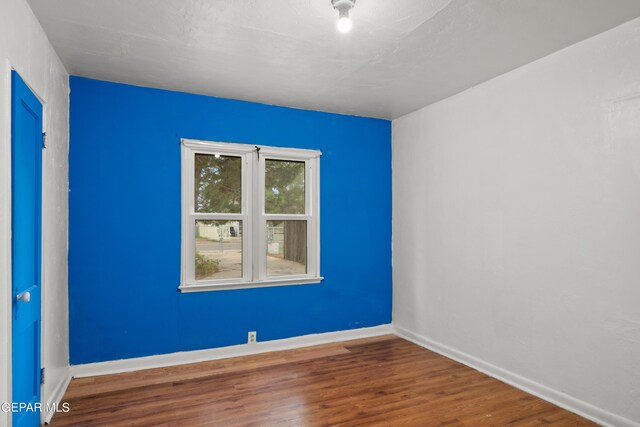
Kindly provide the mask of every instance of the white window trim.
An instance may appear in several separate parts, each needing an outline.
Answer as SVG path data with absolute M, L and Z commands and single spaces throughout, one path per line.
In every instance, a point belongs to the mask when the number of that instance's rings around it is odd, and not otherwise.
M 182 292 L 192 292 L 263 287 L 319 283 L 324 279 L 320 274 L 320 214 L 320 151 L 316 150 L 284 148 L 261 146 L 259 152 L 254 145 L 182 139 L 181 155 L 182 171 L 181 281 L 178 289 Z M 243 277 L 235 279 L 195 280 L 195 235 L 194 224 L 196 219 L 223 220 L 239 220 L 243 222 L 242 240 L 243 254 Z M 240 156 L 242 160 L 242 212 L 238 214 L 203 214 L 194 212 L 194 159 L 196 153 Z M 307 221 L 307 275 L 266 276 L 266 257 L 267 237 L 266 220 L 298 219 Z M 297 215 L 277 215 L 265 213 L 265 194 L 264 175 L 266 159 L 305 161 L 305 214 Z

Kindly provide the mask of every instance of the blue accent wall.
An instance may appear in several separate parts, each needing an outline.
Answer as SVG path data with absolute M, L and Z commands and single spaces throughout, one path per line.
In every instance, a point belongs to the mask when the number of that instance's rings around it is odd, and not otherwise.
M 392 300 L 391 241 L 391 125 L 389 121 L 293 109 L 71 77 L 70 208 L 69 290 L 70 308 L 70 356 L 72 365 L 241 344 L 246 343 L 248 331 L 257 331 L 259 341 L 366 327 L 390 323 Z M 178 290 L 180 279 L 181 205 L 180 138 L 186 138 L 321 150 L 321 273 L 326 279 L 319 284 L 181 294 Z

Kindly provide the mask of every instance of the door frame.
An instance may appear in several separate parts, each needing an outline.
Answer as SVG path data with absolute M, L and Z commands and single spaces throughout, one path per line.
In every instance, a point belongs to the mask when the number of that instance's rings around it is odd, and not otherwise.
M 13 297 L 12 274 L 12 241 L 11 237 L 12 231 L 12 164 L 11 160 L 12 128 L 11 124 L 12 114 L 12 94 L 11 75 L 12 71 L 16 71 L 25 83 L 42 104 L 42 128 L 45 133 L 47 128 L 47 105 L 42 95 L 31 85 L 30 81 L 20 69 L 12 66 L 11 61 L 6 60 L 1 71 L 4 82 L 1 93 L 6 94 L 0 97 L 0 102 L 4 108 L 4 128 L 0 133 L 0 210 L 0 217 L 7 219 L 0 224 L 0 268 L 6 272 L 0 275 L 0 304 L 2 316 L 0 320 L 0 378 L 4 379 L 0 384 L 0 402 L 12 402 L 12 311 Z M 45 281 L 45 223 L 44 219 L 45 197 L 44 185 L 42 185 L 41 210 L 41 325 L 40 352 L 41 368 L 45 368 L 45 294 L 46 290 Z M 4 413 L 0 410 L 0 425 L 11 426 L 11 412 Z M 42 151 L 42 161 L 41 182 L 45 182 L 45 168 L 46 150 Z M 41 402 L 45 402 L 44 388 L 41 384 Z M 40 417 L 43 423 L 46 412 L 41 410 Z

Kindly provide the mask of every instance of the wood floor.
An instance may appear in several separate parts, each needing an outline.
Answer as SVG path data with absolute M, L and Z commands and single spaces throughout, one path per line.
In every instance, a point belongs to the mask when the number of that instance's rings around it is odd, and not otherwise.
M 591 422 L 458 363 L 394 336 L 374 338 L 174 367 L 73 380 L 63 400 L 71 405 L 70 413 L 57 413 L 51 422 L 54 427 L 71 426 L 311 426 L 345 425 L 416 426 L 593 426 Z

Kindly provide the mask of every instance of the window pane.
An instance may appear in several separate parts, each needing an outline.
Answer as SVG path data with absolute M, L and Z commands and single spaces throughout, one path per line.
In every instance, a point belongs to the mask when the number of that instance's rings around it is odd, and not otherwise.
M 241 169 L 242 161 L 241 157 L 204 154 L 195 154 L 195 171 L 194 190 L 195 212 L 220 213 L 241 213 L 242 190 L 241 185 Z
M 305 214 L 305 163 L 301 162 L 274 160 L 266 160 L 265 165 L 265 212 L 269 214 Z
M 195 251 L 195 280 L 204 280 L 242 278 L 243 251 L 242 246 L 242 221 L 195 220 L 195 229 L 196 244 Z
M 267 275 L 272 276 L 295 275 L 306 274 L 307 236 L 307 221 L 295 220 L 287 220 L 285 221 L 267 221 Z

